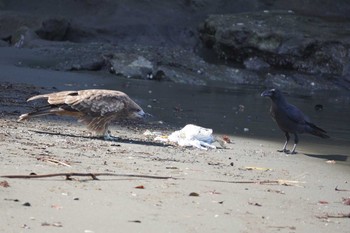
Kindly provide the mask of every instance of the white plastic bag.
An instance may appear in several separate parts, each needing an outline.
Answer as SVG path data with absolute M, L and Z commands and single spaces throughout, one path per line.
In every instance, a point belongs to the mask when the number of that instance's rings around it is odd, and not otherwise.
M 213 134 L 212 136 L 213 131 L 214 130 L 195 125 L 191 124 L 189 124 L 180 130 L 174 132 L 168 136 L 167 140 L 170 142 L 176 143 L 180 146 L 191 146 L 196 148 L 205 149 L 211 148 L 213 149 L 217 148 L 213 145 L 210 144 L 214 142 Z M 164 137 L 160 138 L 161 137 L 158 137 L 154 139 L 157 140 L 164 141 Z

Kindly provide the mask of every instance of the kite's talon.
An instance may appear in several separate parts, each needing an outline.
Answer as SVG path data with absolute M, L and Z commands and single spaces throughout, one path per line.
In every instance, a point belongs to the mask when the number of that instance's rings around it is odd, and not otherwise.
M 119 139 L 119 137 L 116 137 L 109 134 L 107 134 L 103 136 L 103 139 L 107 141 L 118 141 Z

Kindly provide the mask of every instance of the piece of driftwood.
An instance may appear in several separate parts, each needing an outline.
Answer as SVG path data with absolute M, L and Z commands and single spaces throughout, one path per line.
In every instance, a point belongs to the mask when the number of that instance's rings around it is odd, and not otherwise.
M 65 176 L 67 180 L 72 180 L 71 176 L 86 176 L 90 177 L 94 180 L 99 180 L 96 176 L 107 176 L 124 177 L 135 178 L 156 179 L 165 180 L 167 179 L 182 180 L 185 178 L 179 178 L 168 176 L 157 176 L 149 175 L 127 174 L 105 173 L 83 173 L 74 172 L 70 173 L 61 173 L 45 174 L 39 175 L 32 173 L 29 175 L 4 175 L 0 176 L 0 177 L 7 178 L 29 179 L 36 178 L 44 178 L 61 176 Z M 241 180 L 237 181 L 233 180 L 234 181 L 226 180 L 199 180 L 197 181 L 219 182 L 223 183 L 240 184 L 251 184 L 272 185 L 276 185 L 295 186 L 299 186 L 298 184 L 303 182 L 287 180 Z
M 86 176 L 90 177 L 94 180 L 98 180 L 97 176 L 110 176 L 123 177 L 138 178 L 159 179 L 177 179 L 172 177 L 166 176 L 158 176 L 146 175 L 126 174 L 105 173 L 81 173 L 73 172 L 71 173 L 60 173 L 46 174 L 38 175 L 34 173 L 29 175 L 3 175 L 0 177 L 9 178 L 29 179 L 38 178 L 44 178 L 61 176 L 65 176 L 67 181 L 68 180 L 72 180 L 71 177 L 74 176 Z

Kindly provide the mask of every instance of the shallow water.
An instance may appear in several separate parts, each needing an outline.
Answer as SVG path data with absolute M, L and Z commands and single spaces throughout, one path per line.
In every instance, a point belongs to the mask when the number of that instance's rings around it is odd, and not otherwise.
M 103 88 L 120 90 L 125 92 L 138 102 L 145 110 L 154 116 L 153 120 L 160 120 L 180 128 L 190 123 L 213 129 L 215 134 L 226 134 L 235 137 L 256 138 L 278 142 L 278 147 L 282 147 L 284 140 L 284 136 L 269 116 L 270 99 L 259 96 L 264 89 L 260 87 L 248 86 L 232 86 L 217 87 L 195 86 L 145 80 L 133 80 L 96 72 L 84 73 L 64 72 L 13 66 L 17 59 L 15 56 L 12 61 L 7 58 L 7 63 L 0 63 L 2 73 L 0 81 L 8 81 L 33 84 L 38 86 L 55 87 L 60 90 L 71 89 Z M 313 123 L 326 130 L 332 139 L 322 139 L 307 135 L 301 135 L 299 144 L 297 149 L 300 153 L 325 159 L 332 159 L 349 164 L 350 148 L 350 92 L 318 92 L 316 93 L 306 93 L 302 96 L 297 96 L 290 92 L 287 96 L 289 102 L 299 107 L 310 117 Z M 316 111 L 314 106 L 319 104 L 323 106 L 323 111 Z

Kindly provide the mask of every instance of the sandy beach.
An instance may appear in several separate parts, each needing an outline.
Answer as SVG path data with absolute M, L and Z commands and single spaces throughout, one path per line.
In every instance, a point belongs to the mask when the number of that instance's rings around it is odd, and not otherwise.
M 25 101 L 28 97 L 39 92 L 49 92 L 53 89 L 23 84 L 1 83 L 0 155 L 1 167 L 1 175 L 16 175 L 68 173 L 109 173 L 117 176 L 97 176 L 98 180 L 94 180 L 90 177 L 73 176 L 69 181 L 63 176 L 35 179 L 22 179 L 0 178 L 0 205 L 1 209 L 0 228 L 1 232 L 151 232 L 342 232 L 347 233 L 350 225 L 349 218 L 350 177 L 348 165 L 304 155 L 306 150 L 296 155 L 286 156 L 275 151 L 281 146 L 280 142 L 245 138 L 232 135 L 227 136 L 232 140 L 222 148 L 207 150 L 185 148 L 154 142 L 152 137 L 143 135 L 146 129 L 168 134 L 172 129 L 167 127 L 147 125 L 121 127 L 116 125 L 111 128 L 111 134 L 121 137 L 119 141 L 106 141 L 90 137 L 87 129 L 73 119 L 58 117 L 43 117 L 20 123 L 16 122 L 19 114 L 31 110 Z M 321 154 L 315 149 L 310 149 L 309 153 Z M 220 138 L 224 135 L 215 135 Z
M 100 233 L 124 232 L 131 233 L 311 233 L 350 233 L 350 54 L 349 15 L 350 4 L 345 1 L 268 1 L 264 0 L 234 1 L 225 0 L 213 1 L 200 0 L 190 1 L 86 1 L 48 0 L 44 1 L 0 0 L 0 233 L 45 233 L 49 232 Z M 118 140 L 108 141 L 93 137 L 84 125 L 69 117 L 45 116 L 17 123 L 19 116 L 36 108 L 36 103 L 25 101 L 32 96 L 51 92 L 80 89 L 107 89 L 124 91 L 152 117 L 144 121 L 111 126 L 110 131 Z M 320 127 L 328 132 L 331 138 L 325 140 L 309 135 L 301 135 L 296 154 L 292 155 L 277 152 L 284 143 L 284 135 L 269 116 L 270 99 L 260 97 L 263 90 L 272 88 L 283 89 L 289 102 L 297 106 Z M 166 135 L 191 123 L 214 130 L 216 149 L 187 148 L 154 140 L 157 134 Z

